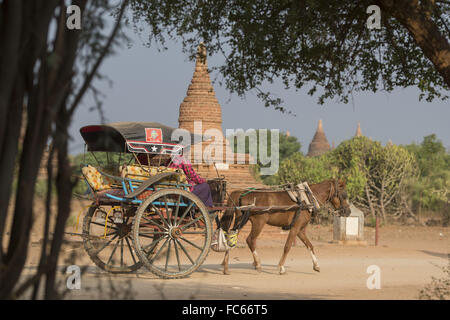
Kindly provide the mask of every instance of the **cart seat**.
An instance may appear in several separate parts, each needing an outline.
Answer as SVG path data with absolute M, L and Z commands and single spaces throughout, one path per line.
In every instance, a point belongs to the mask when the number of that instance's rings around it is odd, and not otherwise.
M 160 167 L 154 166 L 137 166 L 130 165 L 126 166 L 120 166 L 120 172 L 122 177 L 125 178 L 137 180 L 145 180 L 149 178 L 147 177 L 153 176 L 160 173 L 167 172 L 177 172 L 181 173 L 180 176 L 180 182 L 178 183 L 184 184 L 188 184 L 187 179 L 184 173 L 177 169 L 161 166 Z M 168 179 L 160 182 L 173 183 L 177 183 L 177 180 L 173 178 L 168 178 Z
M 113 181 L 107 177 L 103 175 L 94 167 L 90 165 L 86 166 L 82 168 L 82 173 L 88 183 L 95 192 L 113 188 Z
M 97 199 L 101 202 L 111 202 L 118 201 L 114 199 L 107 196 L 107 194 L 117 197 L 123 197 L 125 194 L 123 189 L 107 189 L 97 192 L 96 195 Z
M 97 192 L 96 193 L 97 200 L 101 203 L 106 203 L 121 202 L 120 200 L 109 197 L 112 196 L 116 196 L 114 197 L 124 198 L 125 194 L 123 189 L 115 188 L 113 189 L 108 189 Z M 154 192 L 151 190 L 145 190 L 145 191 L 135 197 L 139 200 L 144 200 L 152 194 Z

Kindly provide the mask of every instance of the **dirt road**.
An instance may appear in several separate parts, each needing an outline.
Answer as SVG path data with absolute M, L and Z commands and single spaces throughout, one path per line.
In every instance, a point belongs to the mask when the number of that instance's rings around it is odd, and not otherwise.
M 400 227 L 385 227 L 381 229 L 381 240 L 379 246 L 346 246 L 330 243 L 332 236 L 331 227 L 313 227 L 307 232 L 315 247 L 321 269 L 320 273 L 313 271 L 311 259 L 303 244 L 299 242 L 292 248 L 286 263 L 286 275 L 279 275 L 277 267 L 286 234 L 273 232 L 270 236 L 262 237 L 258 244 L 258 252 L 261 258 L 263 269 L 260 274 L 253 269 L 251 254 L 245 246 L 245 234 L 239 235 L 239 246 L 233 250 L 231 258 L 231 275 L 223 275 L 220 264 L 223 255 L 212 251 L 200 269 L 186 279 L 170 280 L 162 280 L 141 269 L 137 274 L 112 276 L 100 271 L 86 258 L 81 248 L 66 249 L 66 254 L 73 250 L 79 250 L 83 257 L 76 263 L 89 266 L 86 273 L 82 276 L 81 290 L 71 290 L 67 299 L 107 299 L 112 286 L 117 289 L 122 298 L 147 299 L 418 299 L 419 290 L 431 281 L 431 277 L 442 277 L 443 273 L 441 268 L 449 264 L 450 242 L 450 228 Z M 379 266 L 381 274 L 381 288 L 369 290 L 366 284 L 368 277 L 367 268 L 372 265 Z M 369 244 L 373 239 L 373 230 L 366 227 L 366 236 Z M 29 264 L 29 271 L 34 270 L 33 259 Z M 64 284 L 66 275 L 61 275 Z M 66 267 L 61 263 L 62 272 Z

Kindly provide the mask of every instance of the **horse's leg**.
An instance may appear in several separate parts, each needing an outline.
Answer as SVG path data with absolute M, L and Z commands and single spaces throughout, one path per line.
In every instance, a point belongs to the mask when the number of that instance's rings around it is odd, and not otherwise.
M 222 264 L 224 268 L 223 269 L 223 274 L 228 275 L 230 274 L 228 266 L 229 264 L 230 249 L 225 252 L 224 258 Z
M 284 266 L 287 256 L 290 250 L 295 239 L 296 233 L 297 235 L 298 229 L 294 227 L 290 229 L 290 231 L 287 239 L 285 245 L 283 253 L 278 265 L 279 273 L 281 275 L 286 273 Z
M 256 251 L 256 240 L 259 235 L 261 232 L 267 220 L 263 215 L 258 215 L 260 216 L 254 216 L 250 218 L 252 225 L 250 233 L 247 238 L 246 241 L 251 252 L 253 256 L 254 262 L 253 264 L 258 272 L 261 272 L 261 262 L 259 257 Z
M 320 272 L 320 269 L 319 264 L 314 252 L 314 248 L 310 241 L 309 240 L 306 235 L 306 225 L 305 227 L 300 229 L 297 235 L 302 241 L 305 245 L 310 253 L 312 259 L 313 265 L 313 270 Z

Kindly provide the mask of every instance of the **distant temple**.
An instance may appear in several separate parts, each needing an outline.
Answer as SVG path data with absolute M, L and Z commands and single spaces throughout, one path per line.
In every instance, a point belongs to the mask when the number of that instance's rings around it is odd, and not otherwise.
M 202 129 L 202 133 L 210 129 L 216 129 L 220 136 L 222 141 L 215 141 L 216 139 L 209 141 L 204 141 L 191 146 L 191 161 L 193 166 L 197 173 L 206 179 L 217 178 L 218 174 L 224 176 L 227 183 L 227 189 L 230 190 L 249 187 L 260 186 L 251 173 L 249 164 L 250 154 L 237 154 L 232 152 L 227 139 L 223 136 L 222 125 L 222 116 L 221 107 L 216 97 L 214 89 L 211 83 L 210 76 L 208 71 L 206 55 L 206 49 L 203 44 L 199 44 L 194 73 L 185 98 L 180 105 L 179 112 L 179 127 L 194 133 L 194 122 L 201 121 Z M 213 149 L 211 159 L 203 159 L 195 158 L 195 149 L 196 147 L 203 152 L 207 148 Z M 234 163 L 225 163 L 227 158 L 227 152 L 232 158 Z M 236 164 L 238 158 L 242 160 L 243 164 Z M 214 151 L 220 151 L 222 158 Z M 210 163 L 205 162 L 212 159 Z
M 319 120 L 317 129 L 315 134 L 309 146 L 308 152 L 307 155 L 308 157 L 319 156 L 329 151 L 330 151 L 330 145 L 326 137 L 323 129 L 322 120 Z
M 364 136 L 362 134 L 362 133 L 360 125 L 360 122 L 358 122 L 357 129 L 355 136 L 358 137 Z

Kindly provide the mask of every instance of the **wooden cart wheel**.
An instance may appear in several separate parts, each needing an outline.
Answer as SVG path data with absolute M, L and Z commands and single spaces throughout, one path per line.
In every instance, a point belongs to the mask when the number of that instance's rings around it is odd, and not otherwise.
M 191 274 L 204 262 L 209 252 L 212 234 L 212 227 L 207 208 L 199 198 L 190 192 L 179 189 L 163 189 L 154 193 L 141 204 L 137 210 L 135 219 L 133 223 L 133 231 L 136 252 L 143 264 L 153 273 L 162 278 L 182 278 Z
M 142 265 L 134 251 L 133 239 L 131 230 L 136 208 L 125 211 L 123 215 L 122 223 L 114 223 L 114 208 L 110 206 L 91 206 L 88 211 L 84 219 L 83 226 L 83 240 L 85 249 L 93 262 L 101 269 L 111 273 L 130 273 L 139 269 Z M 119 207 L 115 210 L 122 210 Z

